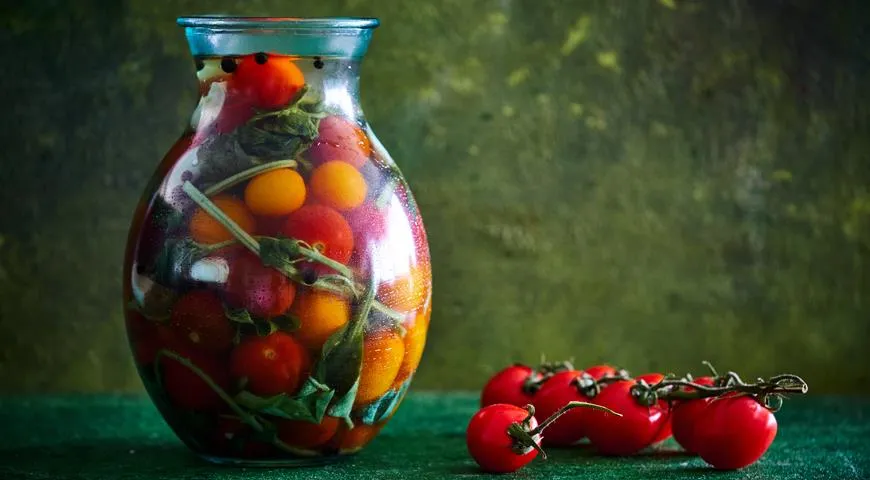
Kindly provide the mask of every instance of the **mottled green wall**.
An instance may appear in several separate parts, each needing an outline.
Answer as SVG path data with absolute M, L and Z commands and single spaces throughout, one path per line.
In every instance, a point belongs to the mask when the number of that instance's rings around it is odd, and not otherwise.
M 476 388 L 494 368 L 515 360 L 573 357 L 581 364 L 605 359 L 638 370 L 687 371 L 704 358 L 753 376 L 788 370 L 804 374 L 816 391 L 870 393 L 870 363 L 865 359 L 870 329 L 870 41 L 867 2 L 769 1 L 440 0 L 150 1 L 32 2 L 0 7 L 2 159 L 0 233 L 0 391 L 137 390 L 141 388 L 128 357 L 119 302 L 121 257 L 129 216 L 152 168 L 180 131 L 195 102 L 194 70 L 176 15 L 213 12 L 284 15 L 373 15 L 383 19 L 363 69 L 363 105 L 378 135 L 399 162 L 416 193 L 430 233 L 435 273 L 435 307 L 429 344 L 416 388 Z

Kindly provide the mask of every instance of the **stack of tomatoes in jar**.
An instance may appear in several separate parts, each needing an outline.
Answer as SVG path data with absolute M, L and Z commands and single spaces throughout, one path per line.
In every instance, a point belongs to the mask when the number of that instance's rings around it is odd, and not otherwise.
M 231 458 L 272 458 L 353 452 L 369 441 L 392 415 L 404 395 L 422 355 L 431 308 L 431 272 L 425 232 L 410 192 L 389 157 L 372 142 L 363 122 L 339 112 L 325 110 L 292 58 L 258 53 L 250 56 L 198 59 L 203 97 L 190 130 L 167 156 L 137 213 L 130 237 L 126 277 L 128 331 L 137 366 L 147 388 L 175 432 L 196 451 L 209 456 Z
M 467 431 L 467 443 L 470 454 L 485 471 L 506 472 L 517 470 L 543 452 L 542 446 L 573 447 L 583 444 L 590 445 L 598 454 L 610 456 L 628 456 L 661 444 L 672 437 L 689 453 L 698 454 L 705 462 L 718 469 L 738 469 L 754 463 L 767 451 L 777 433 L 777 423 L 773 414 L 780 406 L 785 395 L 806 393 L 808 385 L 798 376 L 786 374 L 747 384 L 734 371 L 720 376 L 711 367 L 712 375 L 695 379 L 688 375 L 682 378 L 653 373 L 634 376 L 608 365 L 596 365 L 582 370 L 576 369 L 568 362 L 543 364 L 535 369 L 525 365 L 513 365 L 495 374 L 484 387 L 481 399 L 482 409 L 472 418 Z

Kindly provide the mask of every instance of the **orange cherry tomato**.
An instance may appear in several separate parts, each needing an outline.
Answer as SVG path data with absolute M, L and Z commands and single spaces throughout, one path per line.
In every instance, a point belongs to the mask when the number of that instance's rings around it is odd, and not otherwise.
M 295 393 L 310 370 L 311 361 L 304 347 L 288 334 L 279 331 L 263 337 L 247 337 L 230 354 L 230 373 L 234 380 L 244 385 L 245 389 L 259 396 L 272 396 L 284 393 L 291 394 Z
M 201 208 L 197 208 L 190 220 L 189 228 L 191 238 L 197 242 L 207 244 L 217 243 L 233 239 L 233 235 L 221 224 Z M 249 233 L 253 232 L 255 221 L 243 202 L 228 195 L 218 195 L 211 199 L 214 204 L 245 231 Z
M 428 310 L 424 310 L 419 313 L 411 324 L 406 326 L 406 333 L 404 339 L 405 346 L 403 359 L 397 376 L 393 386 L 398 386 L 413 374 L 416 370 L 421 360 L 423 353 L 427 336 L 428 324 Z
M 369 403 L 380 397 L 389 390 L 397 376 L 403 360 L 405 351 L 405 345 L 403 339 L 397 332 L 390 330 L 376 332 L 365 338 L 363 350 L 363 358 L 358 390 L 355 404 L 360 405 Z
M 308 348 L 313 351 L 319 351 L 326 340 L 348 322 L 350 318 L 350 308 L 348 300 L 333 293 L 317 290 L 303 290 L 296 298 L 291 309 L 291 313 L 297 316 L 301 323 L 300 328 L 294 332 L 295 337 Z
M 304 181 L 299 173 L 291 168 L 275 170 L 260 174 L 249 181 L 244 193 L 245 202 L 251 212 L 257 215 L 270 216 L 280 216 L 289 214 L 301 207 L 305 201 L 306 195 L 306 189 Z
M 251 99 L 255 108 L 269 110 L 283 108 L 294 98 L 305 83 L 304 76 L 292 57 L 271 54 L 259 53 L 242 57 L 237 63 L 235 70 L 231 76 L 230 82 L 232 87 Z
M 409 273 L 382 283 L 378 287 L 377 298 L 389 307 L 403 313 L 414 311 L 424 306 L 430 297 L 431 293 L 431 275 L 428 262 L 412 267 Z
M 352 164 L 342 161 L 329 161 L 314 169 L 311 175 L 310 182 L 312 196 L 322 204 L 343 211 L 351 210 L 361 205 L 365 200 L 367 193 L 367 184 L 361 173 Z
M 180 337 L 188 341 L 191 345 L 207 351 L 217 353 L 224 352 L 230 349 L 236 332 L 226 317 L 221 300 L 214 292 L 207 290 L 194 290 L 186 294 L 176 301 L 171 310 L 170 326 L 180 333 Z
M 325 416 L 319 424 L 301 421 L 280 421 L 277 426 L 278 430 L 278 438 L 283 442 L 293 447 L 304 449 L 310 449 L 326 444 L 335 434 L 339 427 L 340 419 L 335 417 Z

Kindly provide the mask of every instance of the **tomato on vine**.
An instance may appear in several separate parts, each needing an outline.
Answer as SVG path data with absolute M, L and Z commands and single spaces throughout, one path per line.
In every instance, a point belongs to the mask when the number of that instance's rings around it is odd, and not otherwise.
M 673 401 L 671 425 L 674 439 L 689 453 L 697 453 L 697 427 L 702 421 L 701 415 L 711 398 L 700 398 L 696 399 L 678 400 Z M 708 386 L 714 385 L 715 381 L 714 377 L 710 376 L 705 376 L 693 380 L 696 384 Z M 691 392 L 695 389 L 691 387 L 682 387 L 681 391 Z
M 775 416 L 766 405 L 762 405 L 754 396 L 729 394 L 715 400 L 707 402 L 697 416 L 699 421 L 695 424 L 693 446 L 702 459 L 716 469 L 731 470 L 742 468 L 755 462 L 765 453 L 775 438 L 778 427 Z
M 534 416 L 536 410 L 530 404 L 523 408 L 506 404 L 495 404 L 484 407 L 473 416 L 466 431 L 466 441 L 469 452 L 473 458 L 483 470 L 495 473 L 507 473 L 515 471 L 527 464 L 540 453 L 547 458 L 540 445 L 543 431 L 560 416 L 573 409 L 580 407 L 604 410 L 613 415 L 619 414 L 597 405 L 580 402 L 571 402 L 539 424 Z
M 599 453 L 606 455 L 631 455 L 653 444 L 666 426 L 669 416 L 669 408 L 655 400 L 652 404 L 643 404 L 632 392 L 632 387 L 638 382 L 635 380 L 620 380 L 604 388 L 593 400 L 597 404 L 618 411 L 622 414 L 622 419 L 605 412 L 590 412 L 584 417 L 587 437 Z

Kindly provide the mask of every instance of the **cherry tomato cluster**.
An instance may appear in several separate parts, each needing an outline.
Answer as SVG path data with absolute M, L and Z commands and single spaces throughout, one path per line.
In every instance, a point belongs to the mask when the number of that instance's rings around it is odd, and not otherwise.
M 188 442 L 207 454 L 254 458 L 291 453 L 296 449 L 326 453 L 358 450 L 378 432 L 401 399 L 422 356 L 430 313 L 431 286 L 428 248 L 422 223 L 404 182 L 388 159 L 377 151 L 360 121 L 340 112 L 306 112 L 296 107 L 308 88 L 296 58 L 260 53 L 238 57 L 208 58 L 197 61 L 202 97 L 192 132 L 170 154 L 163 184 L 134 224 L 129 277 L 127 323 L 135 358 L 144 378 L 155 376 L 152 387 L 173 412 L 166 417 Z M 231 138 L 261 115 L 273 115 L 287 122 L 270 124 L 268 141 L 305 144 L 296 158 L 266 161 L 206 154 L 206 146 Z M 172 182 L 180 182 L 192 201 L 179 203 L 163 194 Z M 218 178 L 200 182 L 206 168 L 243 165 Z M 166 205 L 181 205 L 180 226 L 165 226 Z M 289 121 L 315 125 L 313 139 L 300 138 Z M 267 425 L 284 450 L 279 453 L 263 433 Z M 206 416 L 210 422 L 178 420 Z M 351 398 L 352 405 L 340 406 L 341 398 Z M 329 371 L 347 367 L 348 374 Z M 374 293 L 364 303 L 366 289 Z
M 471 455 L 484 470 L 495 472 L 511 472 L 528 463 L 541 451 L 539 445 L 565 447 L 576 445 L 585 439 L 602 456 L 628 456 L 659 444 L 672 437 L 688 452 L 697 454 L 714 468 L 726 470 L 743 468 L 755 462 L 768 450 L 778 430 L 774 414 L 786 394 L 807 392 L 806 382 L 794 375 L 782 375 L 748 384 L 732 371 L 722 376 L 715 374 L 695 379 L 690 376 L 682 378 L 655 373 L 632 376 L 627 372 L 608 365 L 596 365 L 580 370 L 565 362 L 534 367 L 514 365 L 497 372 L 484 386 L 481 397 L 481 409 L 472 419 L 467 432 L 467 443 Z M 546 419 L 546 433 L 537 427 L 533 414 Z M 572 405 L 595 406 L 600 408 L 565 408 Z

